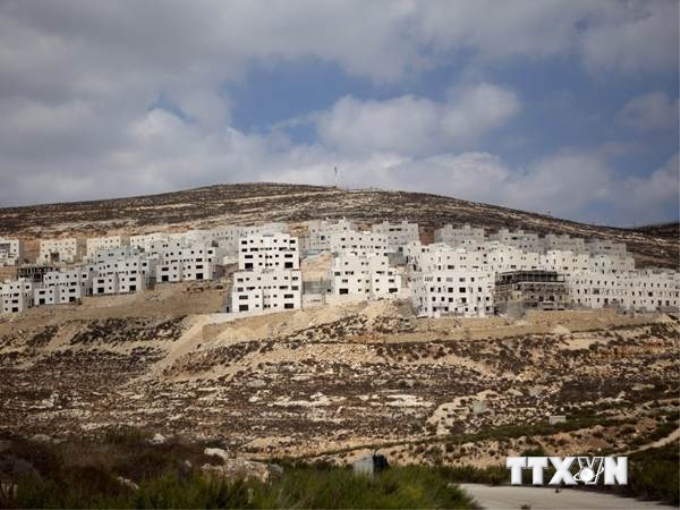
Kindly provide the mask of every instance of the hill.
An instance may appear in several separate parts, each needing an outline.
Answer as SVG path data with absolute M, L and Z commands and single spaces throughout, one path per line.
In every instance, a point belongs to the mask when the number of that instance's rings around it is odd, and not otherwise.
M 352 190 L 330 187 L 265 183 L 219 185 L 163 194 L 106 200 L 31 206 L 0 209 L 0 235 L 13 235 L 30 239 L 71 235 L 92 236 L 122 231 L 131 234 L 156 230 L 179 230 L 185 228 L 209 228 L 223 223 L 242 224 L 269 221 L 299 222 L 315 218 L 347 218 L 367 222 L 408 219 L 420 223 L 425 240 L 431 237 L 435 228 L 447 223 L 465 223 L 493 230 L 502 228 L 530 230 L 544 234 L 548 232 L 585 237 L 599 237 L 627 243 L 639 266 L 678 267 L 680 242 L 673 232 L 673 226 L 625 229 L 585 224 L 533 213 L 431 194 L 371 189 Z

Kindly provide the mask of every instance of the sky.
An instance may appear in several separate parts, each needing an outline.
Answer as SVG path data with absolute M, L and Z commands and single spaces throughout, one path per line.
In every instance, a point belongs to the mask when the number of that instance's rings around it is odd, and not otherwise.
M 323 185 L 336 185 L 335 166 L 340 186 L 429 192 L 599 224 L 631 226 L 678 220 L 680 204 L 679 115 L 679 4 L 677 0 L 438 0 L 223 0 L 0 1 L 0 203 L 1 207 L 151 194 L 214 184 L 263 181 Z

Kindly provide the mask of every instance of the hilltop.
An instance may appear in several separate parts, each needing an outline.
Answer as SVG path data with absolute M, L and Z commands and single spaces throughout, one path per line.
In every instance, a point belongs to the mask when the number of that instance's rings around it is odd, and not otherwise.
M 337 219 L 344 217 L 362 222 L 396 221 L 406 219 L 419 223 L 423 240 L 431 240 L 435 228 L 447 223 L 464 223 L 492 230 L 503 228 L 529 230 L 544 234 L 549 232 L 584 237 L 598 237 L 626 243 L 640 267 L 650 266 L 677 267 L 680 256 L 680 244 L 677 234 L 678 224 L 627 229 L 585 224 L 544 215 L 432 194 L 372 189 L 347 189 L 331 187 L 267 183 L 218 185 L 155 195 L 82 202 L 41 205 L 0 209 L 0 234 L 32 239 L 43 237 L 76 236 L 86 237 L 116 233 L 134 234 L 155 231 L 207 228 L 226 223 L 239 225 L 270 221 L 299 222 L 317 218 Z

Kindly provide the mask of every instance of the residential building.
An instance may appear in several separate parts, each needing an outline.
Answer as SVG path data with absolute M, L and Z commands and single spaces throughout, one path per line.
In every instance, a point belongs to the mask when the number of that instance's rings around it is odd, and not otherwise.
M 33 292 L 34 286 L 31 281 L 23 279 L 12 281 L 6 281 L 0 285 L 0 301 L 2 301 L 2 312 L 7 313 L 17 313 L 22 312 L 34 305 Z
M 381 255 L 385 256 L 396 251 L 396 250 L 389 242 L 386 234 L 370 232 L 346 231 L 331 234 L 330 244 L 331 248 L 331 252 L 337 255 L 349 255 L 351 254 L 360 256 Z
M 527 252 L 542 253 L 544 245 L 538 234 L 521 230 L 510 231 L 506 229 L 501 229 L 496 233 L 489 236 L 489 240 L 497 241 L 507 246 L 511 246 L 523 251 Z
M 299 250 L 297 238 L 285 233 L 272 233 L 249 235 L 240 239 L 238 264 L 239 270 L 252 271 L 260 271 L 281 269 L 290 270 L 299 270 Z
M 72 264 L 81 259 L 83 252 L 83 242 L 75 238 L 64 238 L 58 239 L 41 240 L 40 245 L 40 251 L 38 257 L 38 263 L 43 264 L 48 264 L 65 263 Z
M 86 239 L 86 256 L 88 260 L 93 260 L 96 252 L 100 250 L 108 250 L 114 248 L 119 248 L 124 245 L 128 244 L 128 239 L 119 235 L 114 236 L 100 237 L 95 237 Z
M 410 223 L 406 221 L 402 221 L 398 223 L 384 221 L 381 223 L 376 223 L 372 225 L 372 232 L 376 234 L 382 234 L 386 237 L 388 245 L 395 251 L 399 252 L 403 252 L 403 247 L 408 243 L 420 240 L 418 223 Z
M 482 316 L 492 315 L 494 311 L 493 294 L 494 281 L 490 273 L 483 271 L 466 271 L 444 270 L 425 273 L 417 273 L 412 276 L 411 283 L 411 299 L 418 312 L 429 317 L 435 317 L 441 315 Z
M 353 221 L 342 219 L 336 222 L 325 220 L 313 220 L 307 222 L 307 235 L 305 239 L 305 249 L 311 251 L 331 251 L 331 246 L 330 239 L 332 234 L 342 233 L 350 231 L 354 231 L 358 228 Z
M 14 266 L 18 265 L 22 262 L 24 253 L 23 252 L 23 243 L 21 239 L 0 238 L 0 267 L 7 266 Z
M 570 302 L 568 288 L 564 276 L 554 271 L 536 270 L 521 270 L 502 273 L 498 274 L 495 281 L 494 300 L 495 312 L 502 314 L 514 309 L 524 310 L 529 309 L 552 310 L 563 310 L 569 307 Z
M 233 274 L 233 283 L 231 295 L 231 302 L 227 311 L 238 312 L 256 312 L 265 313 L 295 309 L 300 309 L 302 305 L 302 278 L 300 270 L 288 270 L 278 269 L 266 272 L 254 271 L 239 271 Z
M 396 298 L 399 293 L 402 281 L 395 268 L 390 267 L 387 256 L 370 256 L 342 255 L 334 259 L 331 271 L 332 293 L 337 296 L 345 295 L 359 297 L 363 299 Z
M 468 223 L 458 228 L 454 228 L 450 223 L 440 228 L 435 230 L 434 235 L 434 239 L 435 243 L 444 243 L 454 247 L 473 242 L 473 243 L 482 244 L 485 240 L 485 232 L 483 228 L 472 228 Z

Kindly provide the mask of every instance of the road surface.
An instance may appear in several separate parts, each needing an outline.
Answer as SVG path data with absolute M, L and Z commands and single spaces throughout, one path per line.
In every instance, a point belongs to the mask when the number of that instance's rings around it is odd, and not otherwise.
M 523 505 L 527 505 L 533 510 L 543 509 L 550 510 L 569 510 L 582 509 L 605 510 L 626 510 L 631 509 L 654 510 L 662 510 L 671 509 L 676 507 L 650 502 L 616 496 L 611 494 L 596 493 L 587 491 L 565 490 L 556 493 L 554 488 L 523 486 L 490 486 L 475 484 L 459 484 L 483 508 L 489 510 L 519 510 Z

